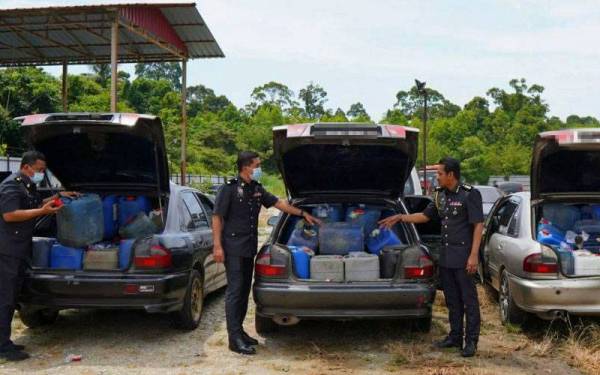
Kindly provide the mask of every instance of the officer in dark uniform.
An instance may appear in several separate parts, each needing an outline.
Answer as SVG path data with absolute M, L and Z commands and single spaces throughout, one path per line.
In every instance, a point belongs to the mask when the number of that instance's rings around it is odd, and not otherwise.
M 55 196 L 42 200 L 35 186 L 44 179 L 46 164 L 44 155 L 35 151 L 29 151 L 23 155 L 19 172 L 13 174 L 6 178 L 0 185 L 0 335 L 0 359 L 15 361 L 27 359 L 29 355 L 23 351 L 25 347 L 13 343 L 10 339 L 11 331 L 11 324 L 16 304 L 23 282 L 28 260 L 31 255 L 33 232 L 36 218 L 46 215 L 53 214 L 61 208 L 54 205 Z M 70 192 L 64 192 L 59 194 L 72 197 L 79 194 Z
M 476 352 L 480 328 L 480 312 L 477 292 L 473 275 L 477 270 L 479 249 L 483 228 L 483 218 L 482 200 L 480 192 L 469 185 L 460 184 L 460 164 L 456 159 L 445 158 L 439 161 L 437 176 L 439 184 L 434 193 L 434 201 L 423 212 L 409 215 L 397 215 L 381 221 L 382 225 L 391 226 L 398 222 L 417 223 L 425 223 L 432 219 L 439 219 L 441 223 L 441 238 L 442 242 L 439 261 L 439 275 L 449 313 L 450 333 L 445 339 L 436 343 L 438 348 L 459 347 L 464 357 L 472 357 Z M 466 329 L 463 334 L 463 319 L 466 314 Z
M 259 155 L 253 152 L 242 152 L 238 155 L 237 164 L 239 176 L 229 181 L 220 188 L 217 194 L 213 214 L 213 229 L 214 245 L 213 254 L 216 262 L 224 262 L 228 284 L 226 294 L 226 316 L 230 350 L 243 354 L 256 354 L 253 345 L 258 345 L 258 341 L 247 334 L 244 330 L 242 325 L 246 315 L 254 267 L 254 258 L 257 252 L 258 244 L 258 219 L 261 206 L 268 208 L 273 206 L 291 215 L 302 216 L 309 224 L 319 224 L 320 221 L 301 209 L 292 206 L 268 192 L 259 182 L 261 175 L 260 160 Z

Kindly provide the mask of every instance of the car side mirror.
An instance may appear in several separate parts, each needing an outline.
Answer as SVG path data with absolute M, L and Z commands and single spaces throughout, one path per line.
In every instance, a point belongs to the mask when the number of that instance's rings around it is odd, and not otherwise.
M 272 227 L 275 227 L 279 221 L 280 217 L 280 215 L 275 215 L 273 216 L 272 216 L 268 219 L 267 224 Z

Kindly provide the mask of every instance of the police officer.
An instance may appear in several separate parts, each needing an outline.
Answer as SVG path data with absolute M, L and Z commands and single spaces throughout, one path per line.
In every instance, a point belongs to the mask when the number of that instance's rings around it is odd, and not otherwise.
M 441 220 L 442 243 L 439 261 L 439 273 L 447 307 L 449 311 L 450 333 L 446 338 L 436 343 L 436 347 L 443 348 L 457 347 L 462 350 L 462 356 L 470 357 L 475 355 L 480 331 L 480 312 L 477 292 L 473 275 L 477 271 L 479 249 L 483 228 L 483 218 L 482 199 L 479 191 L 466 184 L 460 184 L 460 163 L 455 159 L 446 157 L 439 162 L 437 176 L 439 185 L 434 192 L 434 201 L 421 213 L 406 215 L 398 215 L 382 220 L 381 224 L 389 227 L 398 222 L 415 223 L 425 223 L 431 220 Z M 463 318 L 466 313 L 466 329 L 463 337 Z
M 238 353 L 250 355 L 255 353 L 254 345 L 258 345 L 258 341 L 247 334 L 244 330 L 242 325 L 246 315 L 251 287 L 254 261 L 258 245 L 258 218 L 261 206 L 268 208 L 273 206 L 286 213 L 303 217 L 310 224 L 320 224 L 320 221 L 301 209 L 292 206 L 284 200 L 279 199 L 267 191 L 259 182 L 262 173 L 260 165 L 261 161 L 258 154 L 246 151 L 239 154 L 237 159 L 238 177 L 229 181 L 221 187 L 217 194 L 213 215 L 213 231 L 214 245 L 213 254 L 216 262 L 224 262 L 228 284 L 226 294 L 226 316 L 230 350 Z
M 33 232 L 36 218 L 57 212 L 61 207 L 55 207 L 53 201 L 58 195 L 42 200 L 35 186 L 44 179 L 46 164 L 44 155 L 35 151 L 29 151 L 23 155 L 19 172 L 10 175 L 0 185 L 0 331 L 0 358 L 9 361 L 19 361 L 29 358 L 22 345 L 16 345 L 10 340 L 11 330 L 11 324 L 18 296 L 22 286 L 27 263 L 31 253 Z M 63 192 L 58 194 L 73 197 L 79 194 L 71 192 Z

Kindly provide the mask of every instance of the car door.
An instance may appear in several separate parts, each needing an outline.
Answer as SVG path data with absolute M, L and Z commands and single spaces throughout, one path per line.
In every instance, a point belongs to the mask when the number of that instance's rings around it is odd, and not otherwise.
M 484 253 L 484 261 L 486 261 L 489 274 L 493 285 L 495 286 L 499 285 L 500 270 L 505 261 L 505 255 L 507 251 L 511 251 L 516 244 L 514 235 L 518 227 L 517 222 L 512 220 L 518 210 L 520 199 L 516 197 L 508 197 L 499 204 L 492 214 L 486 235 L 488 239 L 486 250 Z
M 212 257 L 212 232 L 208 218 L 195 192 L 190 189 L 181 193 L 182 209 L 182 221 L 181 226 L 183 231 L 187 232 L 190 236 L 195 256 L 193 257 L 199 257 L 204 260 L 204 285 L 205 289 L 210 289 L 214 283 L 217 272 L 216 265 Z
M 200 193 L 196 192 L 195 194 L 197 198 L 200 202 L 203 209 L 206 215 L 209 224 L 211 228 L 211 235 L 208 240 L 209 250 L 206 260 L 207 263 L 213 263 L 216 269 L 214 281 L 210 290 L 209 291 L 215 290 L 226 285 L 227 283 L 224 264 L 214 262 L 214 258 L 212 254 L 212 248 L 214 244 L 212 233 L 212 219 L 214 207 L 213 201 L 206 196 Z

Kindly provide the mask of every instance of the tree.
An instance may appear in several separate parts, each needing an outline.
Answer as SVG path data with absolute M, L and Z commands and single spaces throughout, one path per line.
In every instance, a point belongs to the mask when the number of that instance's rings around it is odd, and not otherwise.
M 324 104 L 327 102 L 327 92 L 320 86 L 311 82 L 307 87 L 300 90 L 299 94 L 299 98 L 304 105 L 304 112 L 308 118 L 314 120 L 318 120 L 321 116 L 325 114 Z
M 96 77 L 96 82 L 102 86 L 103 87 L 108 87 L 110 82 L 111 72 L 111 68 L 110 64 L 94 64 L 96 65 L 92 65 L 92 70 Z
M 166 63 L 139 63 L 135 65 L 135 73 L 138 77 L 142 77 L 147 79 L 156 80 L 164 79 L 168 81 L 173 89 L 178 91 L 181 90 L 181 86 L 182 70 L 181 65 L 177 62 L 168 62 Z
M 371 122 L 371 118 L 370 117 L 366 111 L 362 103 L 358 102 L 353 104 L 352 104 L 346 114 L 350 117 L 352 121 L 359 122 Z
M 266 104 L 277 106 L 285 111 L 298 104 L 294 99 L 294 92 L 285 85 L 274 81 L 272 81 L 261 86 L 254 88 L 251 94 L 251 99 L 256 103 L 256 107 Z
M 224 95 L 217 96 L 213 90 L 202 85 L 197 85 L 195 86 L 188 87 L 187 92 L 188 113 L 190 117 L 196 116 L 197 114 L 207 112 L 217 113 L 222 111 L 232 104 Z
M 399 109 L 407 118 L 417 117 L 415 118 L 422 118 L 423 104 L 423 96 L 419 91 L 415 85 L 408 91 L 399 91 L 396 95 L 397 100 L 393 108 Z M 431 88 L 425 88 L 428 99 L 428 114 L 429 118 L 446 117 L 444 118 L 452 117 L 460 111 L 460 107 L 445 99 L 443 95 L 437 91 Z

